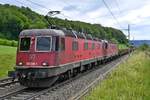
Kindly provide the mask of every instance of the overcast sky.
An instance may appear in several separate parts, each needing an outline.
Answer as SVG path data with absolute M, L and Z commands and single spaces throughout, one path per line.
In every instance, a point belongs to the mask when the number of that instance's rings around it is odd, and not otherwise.
M 130 24 L 131 28 L 131 39 L 138 40 L 150 40 L 150 0 L 1 0 L 0 1 L 1 4 L 8 3 L 6 4 L 11 4 L 19 6 L 24 6 L 28 7 L 37 12 L 41 14 L 46 15 L 49 10 L 58 10 L 62 11 L 62 15 L 57 15 L 57 17 L 62 18 L 66 18 L 70 20 L 77 20 L 91 23 L 95 23 L 100 24 L 104 26 L 108 26 L 113 27 L 120 29 L 127 29 L 128 24 Z M 103 1 L 107 4 L 114 16 L 115 17 L 112 16 L 110 12 L 106 6 L 105 6 Z M 122 31 L 126 34 L 127 34 L 127 31 Z

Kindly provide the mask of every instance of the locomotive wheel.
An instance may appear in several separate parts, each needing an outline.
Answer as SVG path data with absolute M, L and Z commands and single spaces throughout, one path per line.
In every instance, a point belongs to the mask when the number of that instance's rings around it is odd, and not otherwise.
M 46 88 L 51 86 L 57 81 L 58 77 L 59 76 L 52 76 L 54 77 L 45 78 L 31 79 L 33 80 L 29 79 L 21 78 L 19 80 L 20 84 L 26 87 L 33 88 Z

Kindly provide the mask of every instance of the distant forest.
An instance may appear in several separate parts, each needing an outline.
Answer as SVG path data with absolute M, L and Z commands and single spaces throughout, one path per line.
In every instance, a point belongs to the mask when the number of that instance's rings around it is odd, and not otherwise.
M 37 13 L 31 10 L 30 8 L 26 7 L 19 7 L 7 4 L 3 5 L 0 4 L 0 38 L 3 38 L 17 40 L 19 33 L 24 29 L 42 28 L 46 28 L 49 26 L 48 23 L 44 17 L 44 16 Z M 55 25 L 66 28 L 71 28 L 79 32 L 83 31 L 95 37 L 102 38 L 100 39 L 105 39 L 120 43 L 125 43 L 126 45 L 127 41 L 126 37 L 123 33 L 123 32 L 117 29 L 109 27 L 103 27 L 102 25 L 98 24 L 93 24 L 77 21 L 73 21 L 65 19 L 65 20 L 57 18 L 49 18 L 50 21 Z

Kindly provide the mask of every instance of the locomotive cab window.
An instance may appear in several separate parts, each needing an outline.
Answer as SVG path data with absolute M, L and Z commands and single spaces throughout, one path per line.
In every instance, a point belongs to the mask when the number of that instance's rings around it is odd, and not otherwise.
M 20 43 L 20 51 L 29 51 L 30 47 L 30 38 L 29 37 L 27 38 L 21 38 Z
M 37 39 L 36 43 L 37 41 L 36 46 L 36 50 L 39 51 L 50 51 L 51 47 L 51 37 L 37 37 Z

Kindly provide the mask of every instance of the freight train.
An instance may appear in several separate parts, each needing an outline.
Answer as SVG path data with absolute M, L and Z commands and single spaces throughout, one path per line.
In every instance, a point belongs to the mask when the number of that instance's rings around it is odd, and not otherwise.
M 96 38 L 95 38 L 90 35 L 81 32 L 77 32 L 72 30 L 61 29 L 57 29 L 53 28 L 55 29 L 34 29 L 24 30 L 20 33 L 19 38 L 19 42 L 17 51 L 15 72 L 10 72 L 9 76 L 17 77 L 21 85 L 28 87 L 48 87 L 55 83 L 57 79 L 64 78 L 68 78 L 74 76 L 78 75 L 77 74 L 82 72 L 91 68 L 92 66 L 97 65 L 107 60 L 110 60 L 115 58 L 120 54 L 118 49 L 117 44 Z

